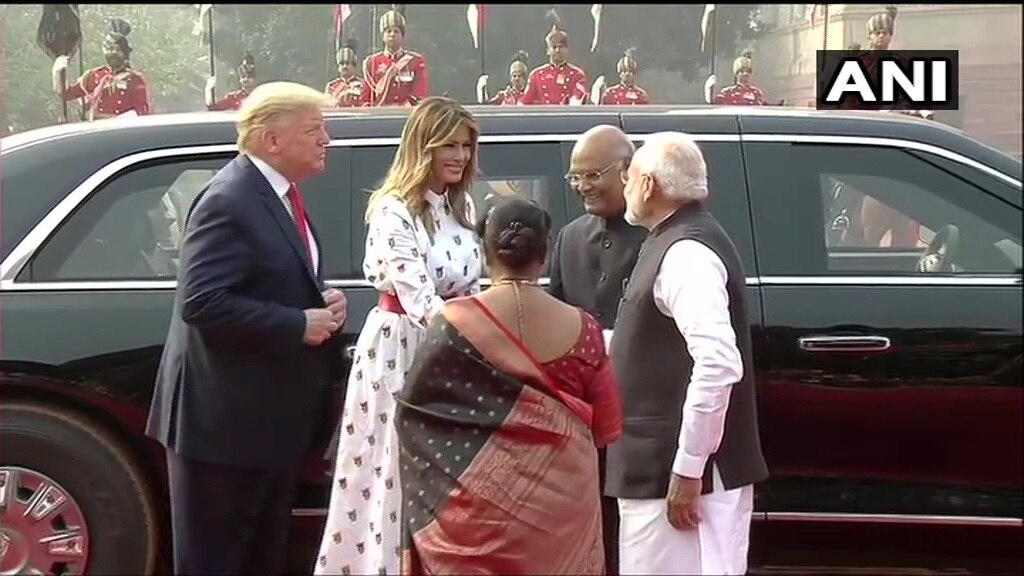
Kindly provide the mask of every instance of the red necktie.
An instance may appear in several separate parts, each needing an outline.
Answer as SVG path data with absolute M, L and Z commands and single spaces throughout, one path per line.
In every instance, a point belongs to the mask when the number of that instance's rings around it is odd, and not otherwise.
M 286 195 L 291 205 L 294 218 L 297 225 L 299 235 L 306 249 L 311 264 L 313 264 L 313 256 L 309 241 L 308 227 L 308 223 L 301 193 L 296 185 L 292 184 Z

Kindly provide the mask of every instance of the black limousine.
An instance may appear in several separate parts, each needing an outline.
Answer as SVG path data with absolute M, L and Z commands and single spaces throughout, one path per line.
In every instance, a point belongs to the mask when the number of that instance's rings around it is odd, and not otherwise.
M 473 193 L 479 206 L 493 195 L 526 194 L 548 209 L 557 228 L 582 213 L 582 204 L 563 180 L 577 135 L 596 124 L 617 124 L 638 143 L 654 131 L 681 130 L 696 136 L 708 160 L 712 209 L 739 249 L 747 275 L 763 446 L 773 477 L 757 487 L 751 557 L 753 572 L 833 571 L 843 566 L 892 573 L 913 569 L 977 572 L 1022 571 L 1022 497 L 1022 163 L 942 124 L 879 112 L 833 113 L 770 107 L 484 107 L 471 107 L 482 127 L 479 156 L 482 175 Z M 167 564 L 168 527 L 162 451 L 142 434 L 173 299 L 181 223 L 194 195 L 236 153 L 233 113 L 168 114 L 53 126 L 0 139 L 0 574 L 159 573 Z M 407 109 L 379 109 L 329 113 L 330 146 L 326 172 L 303 187 L 323 244 L 326 275 L 350 297 L 350 345 L 377 296 L 361 275 L 366 194 L 383 176 L 396 149 Z M 295 572 L 309 574 L 327 506 L 329 482 L 322 446 L 311 451 L 302 492 L 294 510 Z M 904 226 L 868 233 L 867 206 Z M 346 385 L 338 381 L 338 409 Z

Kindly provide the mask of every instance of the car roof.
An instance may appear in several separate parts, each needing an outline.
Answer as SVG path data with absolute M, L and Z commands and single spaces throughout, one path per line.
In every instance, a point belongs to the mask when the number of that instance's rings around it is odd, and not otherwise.
M 648 116 L 672 116 L 740 118 L 771 118 L 786 122 L 790 127 L 789 131 L 796 131 L 822 120 L 864 122 L 878 126 L 924 121 L 902 115 L 857 111 L 822 111 L 806 108 L 763 106 L 664 105 L 580 106 L 532 106 L 528 108 L 484 105 L 467 105 L 467 109 L 479 119 L 526 118 L 538 118 L 539 124 L 550 127 L 550 117 L 555 116 L 570 124 L 572 120 L 599 117 Z M 61 139 L 86 133 L 105 134 L 136 130 L 169 129 L 201 126 L 234 129 L 237 111 L 215 112 L 193 112 L 171 113 L 112 119 L 96 122 L 77 122 L 48 126 L 10 135 L 0 140 L 0 150 L 12 150 L 27 145 L 49 140 Z M 349 108 L 324 111 L 329 127 L 356 124 L 372 121 L 379 137 L 381 125 L 402 125 L 411 111 L 410 107 Z M 937 123 L 931 123 L 954 133 L 960 133 L 956 129 Z

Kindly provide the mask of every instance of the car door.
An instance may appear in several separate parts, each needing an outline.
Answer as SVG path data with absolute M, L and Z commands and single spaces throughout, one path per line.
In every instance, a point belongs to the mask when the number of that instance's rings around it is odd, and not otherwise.
M 852 562 L 887 561 L 866 559 L 881 550 L 963 552 L 984 533 L 987 547 L 1020 526 L 1022 433 L 1021 426 L 1021 184 L 1008 175 L 1001 178 L 1016 189 L 1016 203 L 983 186 L 982 173 L 957 154 L 911 143 L 849 137 L 804 139 L 783 135 L 744 136 L 765 321 L 765 347 L 760 357 L 761 434 L 772 477 L 761 490 L 761 503 L 770 523 L 800 525 L 802 546 L 859 546 L 864 549 Z M 935 237 L 959 239 L 941 251 L 955 262 L 954 270 L 939 270 L 921 261 Z M 953 538 L 947 530 L 970 526 L 975 538 Z

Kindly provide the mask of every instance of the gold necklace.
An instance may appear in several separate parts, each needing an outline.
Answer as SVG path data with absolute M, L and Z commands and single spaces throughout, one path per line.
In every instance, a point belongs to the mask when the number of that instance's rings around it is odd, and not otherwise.
M 507 285 L 511 285 L 513 288 L 516 307 L 518 328 L 518 336 L 521 341 L 525 342 L 525 337 L 524 318 L 521 298 L 520 285 L 526 285 L 539 287 L 539 282 L 532 280 L 517 278 L 503 278 L 493 282 L 493 286 Z

